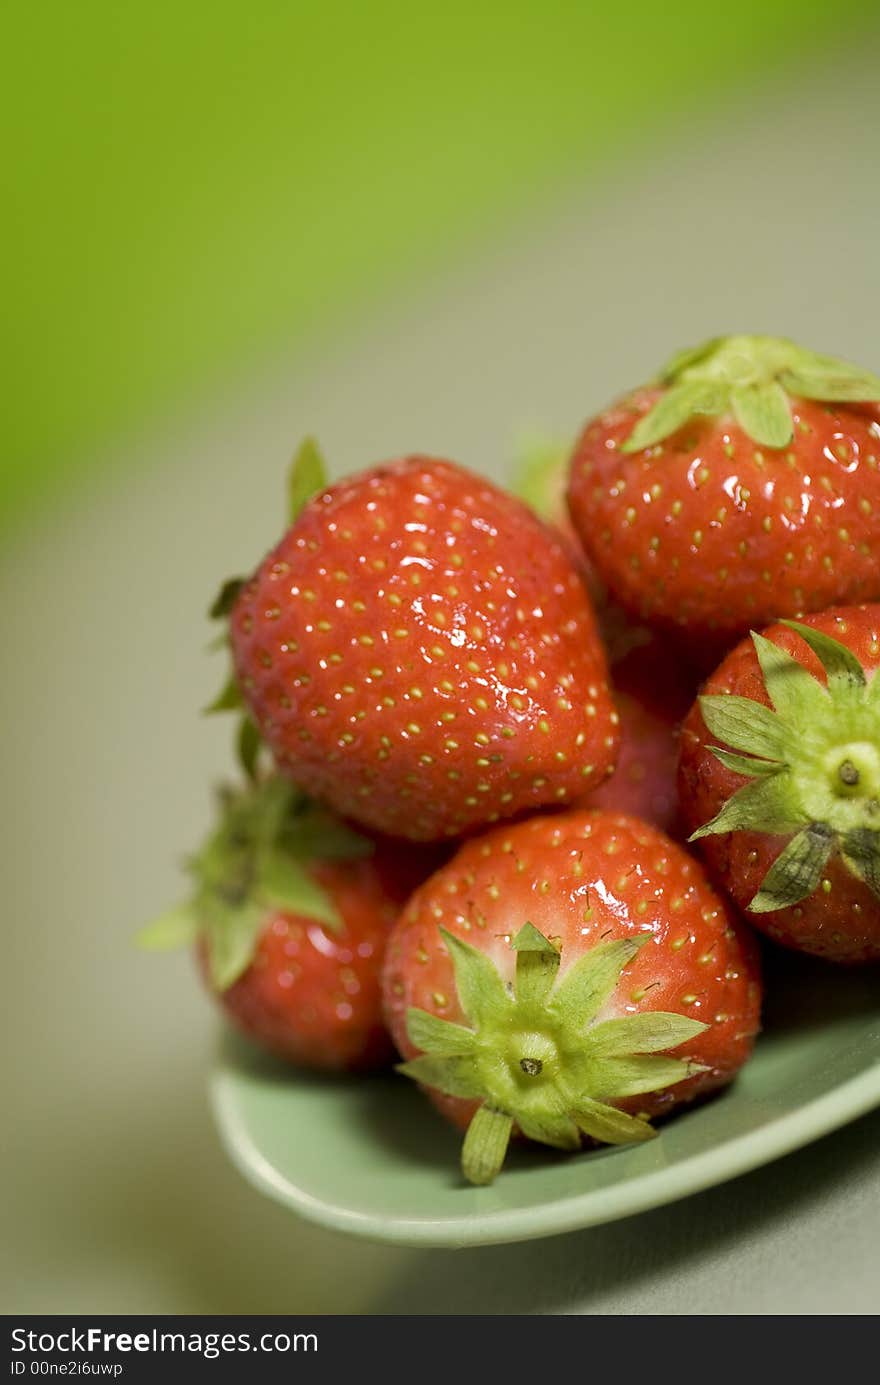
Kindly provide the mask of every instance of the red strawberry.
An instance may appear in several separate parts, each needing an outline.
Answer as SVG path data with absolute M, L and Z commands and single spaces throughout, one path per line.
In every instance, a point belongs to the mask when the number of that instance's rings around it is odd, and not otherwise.
M 229 627 L 237 679 L 253 719 L 283 772 L 341 813 L 375 830 L 422 841 L 451 837 L 532 808 L 566 803 L 611 772 L 617 747 L 616 719 L 607 686 L 605 665 L 588 596 L 562 543 L 525 505 L 449 462 L 414 456 L 348 479 L 312 499 L 234 601 Z
M 615 702 L 620 718 L 621 744 L 616 771 L 612 777 L 584 799 L 585 806 L 632 814 L 675 836 L 679 829 L 677 778 L 678 756 L 678 726 L 692 702 L 695 682 L 679 661 L 671 659 L 664 640 L 652 635 L 645 644 L 635 646 L 611 667 Z
M 717 339 L 676 357 L 666 368 L 657 387 L 637 391 L 587 425 L 574 453 L 569 488 L 571 517 L 589 555 L 614 597 L 639 618 L 668 628 L 683 627 L 691 635 L 729 640 L 774 618 L 880 596 L 880 574 L 874 550 L 880 500 L 880 377 L 773 338 L 739 336 Z
M 378 971 L 390 927 L 400 907 L 381 890 L 369 862 L 327 864 L 313 868 L 313 878 L 332 901 L 344 925 L 337 931 L 301 913 L 265 910 L 248 969 L 227 989 L 219 989 L 208 972 L 209 987 L 217 993 L 223 1009 L 238 1029 L 265 1048 L 293 1064 L 321 1070 L 364 1070 L 389 1063 L 394 1053 L 381 1017 Z
M 379 971 L 389 931 L 412 885 L 427 872 L 424 863 L 404 858 L 398 843 L 396 865 L 384 844 L 372 844 L 303 799 L 290 783 L 277 777 L 225 800 L 221 823 L 189 866 L 197 887 L 190 903 L 158 920 L 143 936 L 144 945 L 156 947 L 194 941 L 208 986 L 234 1024 L 263 1047 L 296 1064 L 323 1070 L 363 1069 L 389 1062 L 394 1052 L 382 1021 Z
M 680 789 L 683 814 L 721 883 L 754 924 L 779 942 L 839 962 L 880 960 L 880 676 L 880 605 L 836 609 L 795 622 L 783 622 L 739 644 L 707 682 L 681 733 Z
M 583 805 L 631 813 L 671 833 L 676 831 L 679 818 L 676 779 L 678 758 L 677 727 L 691 704 L 696 683 L 680 650 L 670 649 L 668 640 L 629 620 L 621 607 L 611 600 L 582 548 L 571 523 L 564 497 L 570 450 L 550 443 L 529 449 L 519 469 L 516 492 L 558 529 L 573 555 L 580 559 L 582 575 L 595 605 L 598 623 L 609 657 L 614 700 L 620 719 L 620 747 L 615 774 L 583 799 Z
M 389 940 L 383 978 L 387 1022 L 406 1063 L 402 1070 L 427 1088 L 437 1107 L 466 1131 L 463 1170 L 472 1182 L 489 1182 L 499 1169 L 513 1128 L 537 1141 L 565 1149 L 577 1149 L 583 1136 L 610 1144 L 645 1139 L 654 1133 L 646 1121 L 729 1081 L 749 1054 L 759 1021 L 760 989 L 754 945 L 738 932 L 730 909 L 712 889 L 698 863 L 659 831 L 625 815 L 576 811 L 498 828 L 468 843 L 412 897 Z

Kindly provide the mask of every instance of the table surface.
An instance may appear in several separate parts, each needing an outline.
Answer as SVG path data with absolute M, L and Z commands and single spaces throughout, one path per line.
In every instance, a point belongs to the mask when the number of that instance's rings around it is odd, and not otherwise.
M 7 794 L 1 842 L 8 906 L 3 1007 L 11 1022 L 11 1112 L 4 1123 L 6 1223 L 2 1246 L 5 1312 L 188 1312 L 793 1313 L 875 1311 L 880 1264 L 880 1112 L 738 1181 L 638 1218 L 537 1244 L 455 1252 L 410 1251 L 350 1241 L 299 1222 L 246 1187 L 222 1157 L 208 1116 L 204 1083 L 217 1025 L 184 957 L 140 957 L 130 945 L 133 929 L 181 891 L 178 860 L 206 823 L 208 786 L 227 763 L 229 727 L 195 717 L 221 674 L 205 653 L 204 609 L 219 576 L 254 563 L 280 525 L 282 469 L 296 439 L 317 431 L 337 474 L 407 450 L 437 451 L 500 477 L 519 433 L 549 429 L 566 435 L 609 396 L 650 373 L 668 351 L 724 329 L 776 331 L 877 366 L 876 326 L 863 307 L 878 302 L 876 137 L 878 104 L 871 53 L 836 58 L 798 84 L 749 94 L 712 124 L 645 147 L 586 195 L 569 188 L 540 214 L 403 304 L 387 307 L 309 360 L 275 360 L 262 376 L 206 403 L 202 413 L 118 444 L 127 465 L 17 538 L 2 556 L 4 677 L 0 686 Z

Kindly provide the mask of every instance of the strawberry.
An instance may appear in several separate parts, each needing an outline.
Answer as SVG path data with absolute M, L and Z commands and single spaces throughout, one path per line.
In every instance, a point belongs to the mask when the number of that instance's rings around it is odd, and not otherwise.
M 196 889 L 189 903 L 165 915 L 141 934 L 143 944 L 155 948 L 195 942 L 205 981 L 232 1023 L 264 1048 L 297 1065 L 326 1070 L 361 1070 L 389 1062 L 394 1052 L 382 1021 L 379 971 L 389 931 L 411 887 L 427 872 L 416 859 L 406 859 L 398 845 L 394 860 L 385 844 L 370 842 L 307 801 L 287 781 L 275 776 L 242 792 L 224 795 L 220 824 L 189 865 Z
M 669 650 L 669 640 L 630 620 L 620 606 L 611 600 L 580 545 L 569 516 L 565 496 L 570 449 L 547 443 L 528 448 L 517 472 L 516 491 L 543 517 L 556 527 L 580 564 L 583 579 L 593 600 L 602 637 L 609 656 L 614 702 L 620 718 L 620 748 L 615 775 L 583 798 L 583 805 L 630 813 L 674 833 L 679 822 L 676 777 L 678 759 L 677 726 L 689 708 L 696 683 L 682 650 Z
M 662 373 L 658 385 L 636 391 L 587 425 L 574 451 L 569 486 L 570 513 L 586 550 L 612 595 L 641 620 L 728 646 L 740 635 L 777 617 L 880 597 L 880 573 L 873 548 L 880 498 L 880 377 L 775 338 L 733 335 L 678 354 Z
M 626 815 L 578 810 L 501 827 L 463 845 L 453 859 L 416 891 L 391 934 L 383 974 L 386 1019 L 405 1062 L 400 1070 L 423 1086 L 446 1117 L 467 1130 L 462 1155 L 464 1175 L 474 1183 L 490 1182 L 500 1168 L 511 1132 L 563 1149 L 578 1149 L 582 1138 L 613 1144 L 650 1138 L 650 1119 L 728 1082 L 746 1059 L 758 1027 L 760 992 L 755 949 L 696 861 L 659 831 Z
M 752 922 L 780 943 L 838 962 L 880 961 L 880 676 L 880 605 L 841 608 L 805 618 L 803 622 L 785 621 L 740 642 L 707 682 L 681 733 L 680 794 L 684 818 L 720 882 Z
M 557 536 L 519 501 L 449 462 L 415 456 L 364 472 L 299 503 L 311 485 L 299 485 L 294 524 L 231 602 L 230 631 L 236 678 L 251 716 L 282 772 L 346 817 L 387 834 L 429 841 L 461 834 L 530 809 L 568 802 L 613 771 L 618 734 L 592 609 L 572 560 Z
M 678 750 L 678 726 L 691 705 L 695 683 L 679 660 L 670 659 L 664 640 L 656 636 L 648 636 L 645 644 L 637 644 L 611 666 L 614 699 L 620 718 L 621 744 L 615 775 L 586 797 L 582 805 L 632 814 L 675 836 L 679 832 L 679 815 L 677 786 Z

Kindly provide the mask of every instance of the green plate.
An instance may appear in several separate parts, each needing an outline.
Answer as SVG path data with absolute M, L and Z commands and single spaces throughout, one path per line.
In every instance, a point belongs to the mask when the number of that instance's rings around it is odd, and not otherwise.
M 395 1076 L 328 1081 L 292 1073 L 228 1035 L 210 1083 L 213 1107 L 225 1147 L 243 1175 L 262 1191 L 304 1217 L 338 1231 L 401 1244 L 444 1247 L 508 1242 L 551 1235 L 624 1217 L 688 1195 L 779 1157 L 880 1105 L 880 968 L 843 971 L 799 958 L 774 954 L 768 961 L 768 998 L 764 1031 L 753 1058 L 734 1085 L 716 1099 L 667 1121 L 657 1139 L 644 1145 L 564 1156 L 535 1147 L 514 1149 L 494 1186 L 476 1189 L 462 1184 L 458 1171 L 458 1138 L 409 1081 Z

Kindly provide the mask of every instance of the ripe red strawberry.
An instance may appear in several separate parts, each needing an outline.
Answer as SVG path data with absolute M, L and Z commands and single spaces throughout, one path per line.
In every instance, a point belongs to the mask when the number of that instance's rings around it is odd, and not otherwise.
M 389 853 L 388 845 L 371 843 L 304 800 L 290 783 L 277 777 L 225 799 L 220 824 L 189 866 L 196 885 L 192 900 L 147 929 L 141 940 L 149 947 L 163 947 L 194 941 L 207 984 L 234 1025 L 269 1051 L 297 1065 L 324 1070 L 361 1070 L 389 1062 L 394 1052 L 382 1020 L 379 972 L 389 932 L 410 889 L 428 870 L 417 851 Z
M 720 882 L 753 923 L 779 942 L 839 962 L 880 960 L 880 676 L 880 605 L 838 609 L 805 618 L 802 623 L 786 621 L 739 643 L 708 681 L 681 732 L 680 790 L 683 815 Z
M 633 647 L 612 666 L 613 696 L 620 718 L 621 742 L 616 771 L 612 777 L 583 800 L 585 806 L 632 814 L 672 835 L 678 835 L 680 827 L 677 782 L 678 754 L 678 726 L 690 707 L 696 681 L 678 659 L 670 659 L 665 642 L 657 636 L 648 636 L 646 643 Z
M 637 391 L 588 424 L 575 449 L 569 486 L 571 517 L 591 560 L 613 596 L 644 621 L 726 641 L 779 616 L 880 597 L 880 574 L 874 550 L 880 491 L 880 377 L 773 338 L 736 336 L 716 339 L 676 357 L 663 371 L 658 386 Z
M 626 815 L 576 811 L 502 827 L 467 844 L 411 898 L 388 943 L 383 979 L 387 1022 L 406 1063 L 402 1070 L 427 1088 L 436 1105 L 466 1132 L 462 1169 L 472 1182 L 489 1182 L 501 1166 L 511 1131 L 562 1149 L 577 1149 L 582 1136 L 610 1144 L 645 1139 L 654 1133 L 646 1121 L 729 1081 L 749 1055 L 759 1021 L 760 988 L 754 944 L 738 931 L 731 911 L 709 884 L 699 864 L 659 831 Z
M 676 778 L 678 761 L 677 728 L 692 702 L 696 680 L 682 651 L 669 648 L 669 640 L 628 619 L 621 607 L 610 598 L 584 551 L 570 521 L 564 491 L 568 477 L 570 448 L 549 444 L 530 448 L 518 472 L 516 491 L 543 517 L 555 526 L 581 565 L 582 576 L 594 602 L 598 623 L 609 659 L 614 701 L 620 718 L 620 749 L 614 775 L 582 799 L 583 805 L 630 813 L 674 834 L 679 820 Z
M 281 769 L 311 794 L 374 830 L 425 841 L 451 837 L 529 809 L 568 802 L 612 771 L 618 734 L 593 612 L 573 562 L 557 537 L 520 502 L 449 462 L 411 456 L 356 476 L 314 496 L 233 602 L 229 628 L 237 680 L 254 721 Z

